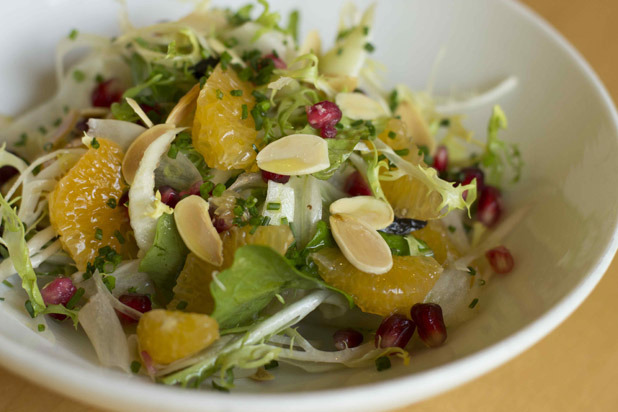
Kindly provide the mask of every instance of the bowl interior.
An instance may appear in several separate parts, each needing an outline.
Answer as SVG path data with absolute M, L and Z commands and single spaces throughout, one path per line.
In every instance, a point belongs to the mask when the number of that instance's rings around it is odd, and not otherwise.
M 239 410 L 249 404 L 283 410 L 296 402 L 283 394 L 275 404 L 265 393 L 287 394 L 303 392 L 311 402 L 294 407 L 313 411 L 317 405 L 341 405 L 354 410 L 393 406 L 428 396 L 481 373 L 509 359 L 546 334 L 575 308 L 599 280 L 615 251 L 618 187 L 613 184 L 618 173 L 618 144 L 614 108 L 591 71 L 563 40 L 518 4 L 502 1 L 480 0 L 463 2 L 407 0 L 378 2 L 373 44 L 377 47 L 373 57 L 387 66 L 386 84 L 406 83 L 413 89 L 424 89 L 433 72 L 436 93 L 486 89 L 510 75 L 518 78 L 518 88 L 496 100 L 508 115 L 509 127 L 504 133 L 507 140 L 518 143 L 526 164 L 520 183 L 505 190 L 507 214 L 528 206 L 529 211 L 505 240 L 516 258 L 516 269 L 511 275 L 493 278 L 479 297 L 478 314 L 463 326 L 450 330 L 448 344 L 437 350 L 425 350 L 419 345 L 410 364 L 379 373 L 373 370 L 343 370 L 321 374 L 307 374 L 294 368 L 281 368 L 274 383 L 242 383 L 235 393 L 261 393 L 260 397 L 189 392 L 151 385 L 119 372 L 99 370 L 86 338 L 65 327 L 54 324 L 55 344 L 19 323 L 29 321 L 19 301 L 13 305 L 8 299 L 0 305 L 0 357 L 5 365 L 19 372 L 27 368 L 31 378 L 71 395 L 64 385 L 46 378 L 58 373 L 90 396 L 90 400 L 111 407 L 144 404 L 155 410 L 165 410 L 182 400 L 184 410 L 192 410 L 208 404 L 214 409 Z M 118 10 L 115 2 L 48 1 L 4 2 L 0 8 L 0 28 L 12 36 L 0 58 L 3 75 L 0 79 L 0 113 L 15 114 L 44 97 L 53 94 L 53 52 L 56 42 L 74 27 L 84 32 L 116 34 Z M 296 7 L 302 10 L 301 32 L 318 27 L 327 45 L 336 33 L 339 2 L 316 0 L 311 2 L 271 0 L 272 7 L 286 11 Z M 131 17 L 137 25 L 180 16 L 191 7 L 185 3 L 140 0 L 130 2 Z M 466 112 L 468 125 L 478 138 L 484 139 L 490 104 Z M 442 49 L 444 56 L 436 69 L 432 64 Z M 108 400 L 109 388 L 116 388 L 115 400 Z M 398 388 L 398 398 L 386 399 L 392 391 Z M 0 284 L 0 296 L 8 296 L 6 288 Z M 229 1 L 224 4 L 234 6 L 244 2 Z M 357 388 L 351 391 L 332 391 L 343 388 Z M 328 390 L 319 394 L 306 393 L 318 390 Z M 360 390 L 358 385 L 375 384 Z

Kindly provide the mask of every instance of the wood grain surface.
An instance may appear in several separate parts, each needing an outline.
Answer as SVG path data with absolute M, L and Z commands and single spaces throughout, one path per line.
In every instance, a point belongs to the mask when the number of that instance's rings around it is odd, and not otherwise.
M 573 315 L 545 339 L 512 361 L 480 378 L 432 399 L 401 409 L 396 412 L 503 411 L 533 412 L 559 411 L 563 412 L 596 411 L 618 411 L 618 391 L 615 386 L 618 379 L 618 326 L 615 305 L 618 300 L 618 259 L 615 259 L 602 281 L 591 295 Z M 531 7 L 558 29 L 589 61 L 609 90 L 615 101 L 618 94 L 618 0 L 523 0 Z M 0 412 L 100 412 L 104 410 L 86 406 L 37 386 L 0 368 Z

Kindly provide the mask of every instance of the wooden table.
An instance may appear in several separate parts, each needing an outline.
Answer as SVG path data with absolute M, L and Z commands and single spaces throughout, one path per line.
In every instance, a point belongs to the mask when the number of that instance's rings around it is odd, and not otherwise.
M 618 299 L 618 259 L 615 259 L 602 281 L 582 306 L 560 327 L 531 349 L 507 364 L 478 379 L 444 394 L 418 404 L 401 409 L 397 412 L 492 411 L 618 411 L 618 390 L 614 387 L 618 379 L 618 331 L 615 312 L 615 303 Z M 589 61 L 616 100 L 618 91 L 618 0 L 523 0 L 531 7 L 553 24 Z M 39 387 L 0 368 L 0 412 L 101 412 L 102 410 L 83 405 Z

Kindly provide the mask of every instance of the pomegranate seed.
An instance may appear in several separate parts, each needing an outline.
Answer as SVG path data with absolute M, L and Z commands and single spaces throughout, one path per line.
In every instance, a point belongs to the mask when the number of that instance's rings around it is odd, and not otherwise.
M 230 221 L 220 217 L 215 217 L 213 220 L 213 225 L 219 234 L 220 233 L 224 232 L 230 229 L 233 225 Z
M 271 59 L 273 63 L 275 68 L 278 69 L 285 69 L 287 68 L 287 64 L 281 59 L 273 54 L 269 54 L 264 56 L 265 59 Z
M 91 95 L 91 99 L 93 106 L 98 107 L 110 107 L 113 103 L 121 101 L 123 92 L 120 88 L 119 82 L 115 79 L 111 79 L 100 83 L 96 86 Z
M 411 317 L 417 326 L 420 339 L 429 347 L 434 348 L 442 345 L 447 337 L 446 328 L 444 322 L 441 308 L 438 304 L 432 303 L 417 303 L 411 307 Z
M 343 350 L 349 348 L 353 348 L 359 346 L 363 341 L 363 334 L 353 329 L 342 329 L 335 332 L 333 336 L 334 342 L 335 347 L 339 350 Z
M 356 171 L 347 177 L 344 186 L 344 191 L 348 193 L 351 196 L 371 196 L 372 192 L 369 186 L 364 179 L 360 172 Z
M 77 291 L 77 289 L 73 284 L 71 279 L 67 277 L 61 277 L 54 280 L 41 289 L 41 293 L 43 300 L 46 305 L 61 305 L 65 306 Z M 67 315 L 55 314 L 50 314 L 50 316 L 58 320 L 64 320 Z
M 152 309 L 152 305 L 151 301 L 148 296 L 140 294 L 124 294 L 119 297 L 119 301 L 125 305 L 130 307 L 133 309 L 142 313 L 146 313 Z M 123 321 L 127 323 L 136 323 L 136 320 L 124 314 L 117 311 L 119 318 Z
M 405 347 L 413 335 L 415 328 L 415 323 L 404 316 L 398 314 L 394 314 L 384 319 L 380 325 L 376 333 L 375 342 L 376 347 L 386 348 L 387 347 L 396 347 L 405 348 Z
M 200 188 L 203 183 L 202 181 L 199 181 L 195 183 L 188 189 L 183 191 L 182 190 L 179 194 L 180 199 L 181 199 L 187 196 L 194 195 L 200 196 L 201 192 L 200 193 Z
M 505 274 L 511 272 L 514 266 L 514 260 L 512 255 L 506 247 L 502 246 L 499 246 L 486 252 L 486 256 L 492 268 L 496 273 L 501 274 Z
M 4 167 L 0 167 L 0 186 L 4 185 L 7 182 L 19 173 L 19 171 L 13 167 L 11 166 L 2 166 Z
M 265 182 L 272 181 L 279 183 L 287 183 L 291 177 L 287 175 L 281 175 L 263 170 L 261 171 L 262 177 L 262 178 Z
M 334 103 L 329 101 L 323 101 L 310 106 L 306 107 L 307 119 L 311 127 L 320 130 L 327 126 L 333 126 L 338 123 L 342 116 L 342 113 L 338 106 Z
M 484 187 L 484 173 L 479 168 L 473 167 L 468 167 L 470 168 L 465 168 L 460 171 L 461 179 L 460 184 L 465 185 L 470 184 L 475 178 L 476 180 L 477 190 L 480 192 Z
M 490 186 L 484 186 L 481 191 L 477 208 L 477 219 L 485 225 L 489 227 L 494 225 L 500 218 L 502 211 L 501 193 L 497 188 Z
M 337 129 L 333 126 L 326 126 L 321 129 L 320 133 L 321 137 L 327 139 L 334 138 L 337 134 Z
M 440 173 L 444 173 L 447 169 L 448 163 L 448 152 L 446 146 L 438 146 L 433 159 L 433 163 L 432 167 Z
M 161 202 L 169 206 L 170 207 L 174 208 L 181 199 L 180 194 L 175 190 L 169 186 L 162 186 L 158 189 L 161 195 Z

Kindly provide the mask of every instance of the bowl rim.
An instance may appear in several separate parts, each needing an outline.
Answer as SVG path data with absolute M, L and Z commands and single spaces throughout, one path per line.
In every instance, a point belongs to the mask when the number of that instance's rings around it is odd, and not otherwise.
M 316 410 L 320 405 L 328 410 L 341 409 L 370 410 L 395 408 L 413 403 L 439 394 L 480 376 L 516 357 L 555 329 L 581 305 L 601 279 L 611 263 L 618 247 L 618 221 L 614 221 L 613 234 L 602 256 L 573 290 L 550 309 L 522 329 L 484 349 L 450 363 L 411 375 L 347 388 L 283 394 L 249 394 L 237 393 L 233 395 L 211 392 L 193 392 L 174 387 L 155 386 L 151 383 L 136 380 L 133 385 L 115 381 L 113 372 L 96 368 L 79 370 L 61 374 L 62 380 L 56 371 L 66 369 L 62 361 L 33 350 L 26 350 L 15 342 L 0 335 L 0 365 L 37 384 L 84 403 L 120 409 L 149 406 L 154 410 L 170 410 L 180 407 L 185 411 L 203 410 L 207 401 L 211 407 L 228 411 L 252 409 L 277 411 L 292 410 Z M 600 99 L 613 125 L 614 135 L 618 136 L 618 114 L 611 97 L 596 73 L 579 52 L 548 22 L 527 6 L 515 0 L 499 0 L 502 5 L 534 25 L 557 47 L 565 51 Z M 372 396 L 367 396 L 367 390 L 372 390 Z

